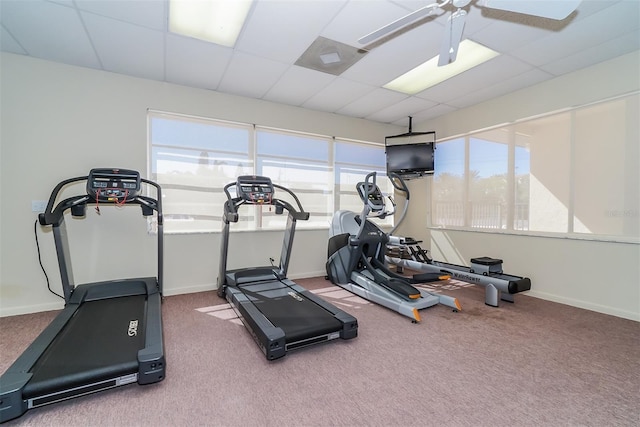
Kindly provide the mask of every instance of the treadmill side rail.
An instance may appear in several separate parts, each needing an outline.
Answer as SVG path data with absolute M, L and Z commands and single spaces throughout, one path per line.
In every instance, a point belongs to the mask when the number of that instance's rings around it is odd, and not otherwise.
M 165 365 L 161 307 L 161 295 L 157 292 L 148 296 L 147 303 L 146 329 L 145 336 L 145 348 L 139 350 L 138 355 L 139 370 L 137 379 L 139 384 L 143 385 L 158 382 L 163 380 L 165 376 Z
M 286 354 L 286 340 L 284 331 L 280 328 L 273 325 L 254 305 L 241 291 L 234 287 L 228 287 L 226 293 L 228 301 L 236 313 L 249 331 L 263 353 L 268 360 L 273 360 L 282 357 Z
M 25 372 L 7 372 L 2 377 L 2 383 L 0 383 L 0 424 L 12 419 L 17 418 L 24 414 L 28 409 L 26 401 L 22 399 L 22 392 L 25 386 L 31 378 L 32 374 Z
M 73 316 L 79 306 L 76 304 L 68 304 L 14 362 L 0 378 L 0 424 L 21 416 L 29 409 L 26 401 L 23 397 L 24 388 L 31 379 L 33 375 L 29 371 L 41 355 Z
M 357 319 L 353 316 L 322 299 L 315 294 L 295 283 L 290 281 L 289 286 L 296 291 L 301 294 L 306 298 L 317 304 L 329 312 L 342 323 L 342 329 L 340 332 L 340 338 L 345 339 L 357 338 L 358 324 Z

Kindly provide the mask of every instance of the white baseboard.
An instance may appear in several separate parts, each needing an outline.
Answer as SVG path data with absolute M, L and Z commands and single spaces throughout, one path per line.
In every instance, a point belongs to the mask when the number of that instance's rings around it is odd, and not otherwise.
M 544 292 L 531 290 L 524 294 L 523 294 L 541 299 L 559 303 L 575 307 L 610 315 L 640 322 L 640 313 L 619 309 L 612 307 L 584 301 L 573 298 L 562 297 Z
M 289 278 L 293 280 L 304 278 L 320 277 L 324 277 L 327 274 L 325 270 L 321 270 L 321 271 L 293 274 L 289 275 Z
M 14 307 L 4 308 L 0 308 L 0 317 L 6 317 L 13 316 L 43 312 L 57 310 L 61 310 L 65 305 L 61 302 L 52 302 L 43 304 Z
M 216 283 L 207 283 L 205 284 L 194 285 L 183 287 L 178 287 L 165 289 L 163 293 L 164 296 L 171 296 L 183 294 L 195 293 L 199 292 L 216 291 Z

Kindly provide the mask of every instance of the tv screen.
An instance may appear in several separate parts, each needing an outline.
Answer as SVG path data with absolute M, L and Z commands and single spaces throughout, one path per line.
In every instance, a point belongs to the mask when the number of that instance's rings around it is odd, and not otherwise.
M 395 145 L 390 145 L 386 146 L 386 150 L 387 172 L 394 172 L 400 175 L 407 174 L 429 174 L 434 172 L 434 144 L 430 142 L 428 143 L 422 143 Z

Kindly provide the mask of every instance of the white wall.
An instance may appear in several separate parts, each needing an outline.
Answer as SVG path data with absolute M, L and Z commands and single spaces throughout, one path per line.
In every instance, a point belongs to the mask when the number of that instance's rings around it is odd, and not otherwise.
M 61 308 L 59 300 L 48 293 L 37 261 L 33 233 L 36 214 L 31 212 L 31 200 L 45 200 L 56 183 L 71 176 L 85 175 L 91 167 L 125 167 L 146 171 L 146 108 L 225 119 L 364 140 L 383 141 L 384 136 L 402 133 L 405 129 L 302 109 L 59 64 L 5 53 L 0 58 L 0 204 L 0 316 Z M 478 255 L 504 259 L 505 272 L 532 277 L 531 295 L 640 321 L 640 254 L 638 245 L 465 232 L 431 232 L 427 229 L 428 179 L 411 181 L 412 203 L 408 218 L 399 233 L 424 238 L 438 260 L 463 263 Z M 439 139 L 640 89 L 639 55 L 634 53 L 443 117 L 419 126 L 416 131 L 436 130 Z M 135 212 L 124 226 L 106 213 L 99 217 L 88 212 L 86 223 L 69 220 L 72 247 L 77 282 L 141 274 L 154 275 L 153 238 L 145 233 L 143 221 Z M 219 234 L 167 236 L 165 243 L 166 295 L 212 289 L 218 272 Z M 231 244 L 230 267 L 268 264 L 268 257 L 279 259 L 281 236 L 276 233 L 234 233 Z M 327 231 L 300 231 L 296 236 L 290 270 L 290 278 L 324 274 Z M 59 289 L 59 276 L 50 232 L 40 232 L 44 263 L 55 289 Z M 124 256 L 115 269 L 100 258 L 97 252 Z M 128 240 L 114 234 L 96 239 L 105 228 L 136 237 Z M 214 304 L 217 297 L 211 292 L 211 300 L 202 304 Z M 134 256 L 138 263 L 127 262 L 127 256 Z
M 400 233 L 417 235 L 426 242 L 423 247 L 432 249 L 433 259 L 467 265 L 472 257 L 487 256 L 503 259 L 505 272 L 516 275 L 529 276 L 532 280 L 532 289 L 529 295 L 640 321 L 640 248 L 639 244 L 586 241 L 562 238 L 537 237 L 462 231 L 428 230 L 427 221 L 429 178 L 409 182 L 409 187 L 412 192 L 410 210 Z M 561 109 L 580 105 L 639 90 L 640 86 L 640 53 L 636 52 L 472 107 L 466 108 L 429 122 L 421 123 L 417 131 L 436 130 L 437 138 L 441 139 Z M 617 141 L 620 145 L 640 143 L 635 135 L 631 135 L 632 141 Z M 634 158 L 635 168 L 640 167 L 640 159 Z M 608 144 L 616 144 L 616 140 L 608 140 Z
M 0 213 L 0 316 L 62 308 L 62 302 L 47 291 L 43 275 L 38 264 L 33 233 L 37 213 L 31 212 L 31 200 L 46 200 L 54 186 L 63 179 L 86 175 L 92 167 L 116 167 L 136 169 L 147 175 L 147 108 L 250 123 L 369 141 L 384 141 L 384 136 L 399 133 L 402 129 L 398 127 L 207 91 L 59 64 L 17 55 L 2 53 L 0 65 L 1 104 L 0 189 L 3 198 Z M 138 209 L 127 209 L 125 214 L 104 210 L 99 217 L 89 208 L 86 220 L 67 220 L 76 284 L 106 279 L 155 275 L 155 238 L 146 234 L 146 224 Z M 165 241 L 165 291 L 167 295 L 212 289 L 218 275 L 219 234 L 197 235 L 167 235 Z M 279 261 L 282 233 L 233 233 L 228 267 L 268 265 L 270 256 Z M 324 274 L 328 231 L 301 231 L 297 234 L 290 266 L 290 278 Z M 60 281 L 51 231 L 41 231 L 38 225 L 44 264 L 55 290 L 60 290 Z M 210 304 L 215 303 L 217 297 L 212 293 Z

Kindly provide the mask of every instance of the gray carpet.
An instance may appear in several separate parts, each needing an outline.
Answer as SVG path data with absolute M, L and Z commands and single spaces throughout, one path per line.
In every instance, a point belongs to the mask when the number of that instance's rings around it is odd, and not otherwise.
M 515 304 L 502 303 L 498 309 L 484 305 L 484 288 L 453 283 L 437 285 L 437 290 L 459 298 L 464 311 L 456 313 L 441 305 L 421 311 L 422 323 L 416 324 L 394 312 L 352 296 L 321 278 L 296 280 L 352 314 L 359 320 L 359 337 L 349 341 L 336 341 L 292 352 L 280 360 L 268 363 L 248 333 L 214 292 L 166 297 L 163 308 L 167 362 L 166 380 L 150 386 L 131 385 L 29 411 L 22 417 L 5 425 L 46 426 L 176 426 L 361 426 L 640 426 L 640 323 L 517 294 Z M 0 319 L 0 372 L 5 370 L 57 313 L 49 312 Z

